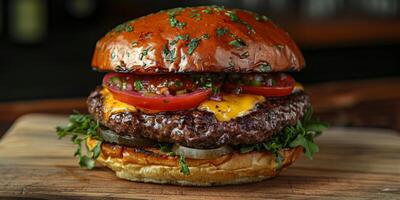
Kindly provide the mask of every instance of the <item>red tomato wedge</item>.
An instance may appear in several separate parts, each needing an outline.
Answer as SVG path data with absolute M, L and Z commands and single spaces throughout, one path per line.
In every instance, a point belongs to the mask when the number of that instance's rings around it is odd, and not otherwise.
M 141 93 L 131 90 L 120 90 L 118 87 L 112 86 L 109 83 L 110 78 L 115 77 L 124 77 L 129 76 L 128 74 L 110 73 L 104 77 L 103 81 L 103 85 L 109 89 L 115 99 L 120 101 L 140 108 L 152 110 L 163 111 L 172 111 L 185 110 L 197 107 L 200 103 L 207 99 L 212 93 L 211 89 L 198 89 L 192 92 L 180 95 L 175 96 L 171 95 L 157 95 L 147 96 Z
M 276 83 L 272 86 L 267 86 L 259 85 L 261 86 L 240 85 L 235 85 L 230 83 L 226 83 L 224 87 L 230 89 L 235 89 L 237 88 L 246 93 L 250 93 L 260 95 L 267 97 L 278 97 L 287 96 L 291 94 L 293 90 L 295 85 L 295 81 L 294 80 L 291 76 L 287 75 L 285 75 L 285 76 L 277 78 L 274 79 Z

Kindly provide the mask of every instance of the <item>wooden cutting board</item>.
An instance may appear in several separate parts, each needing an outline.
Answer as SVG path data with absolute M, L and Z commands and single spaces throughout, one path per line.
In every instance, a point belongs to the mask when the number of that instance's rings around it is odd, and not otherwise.
M 20 198 L 59 199 L 116 199 L 123 198 L 146 199 L 203 199 L 207 197 L 214 199 L 260 199 L 264 198 L 283 199 L 341 199 L 400 199 L 400 134 L 391 131 L 378 129 L 331 128 L 317 139 L 321 150 L 312 161 L 302 158 L 276 178 L 258 183 L 233 186 L 227 186 L 204 188 L 136 183 L 118 179 L 114 175 L 110 170 L 100 166 L 91 171 L 78 168 L 75 158 L 72 155 L 76 147 L 67 139 L 58 140 L 55 131 L 55 126 L 67 124 L 67 118 L 63 116 L 35 114 L 23 116 L 18 120 L 0 142 L 0 199 Z

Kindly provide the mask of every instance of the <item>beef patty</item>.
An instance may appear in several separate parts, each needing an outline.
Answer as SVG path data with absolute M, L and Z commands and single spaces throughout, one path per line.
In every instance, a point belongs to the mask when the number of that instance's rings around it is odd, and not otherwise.
M 182 111 L 166 112 L 162 112 L 154 114 L 147 114 L 140 111 L 134 112 L 129 111 L 111 114 L 108 119 L 103 116 L 103 98 L 100 92 L 102 88 L 98 88 L 91 93 L 87 101 L 90 114 L 103 125 L 114 131 L 120 135 L 150 138 L 160 142 L 177 143 L 181 145 L 196 148 L 214 148 L 226 145 L 251 144 L 265 142 L 275 134 L 280 134 L 283 128 L 290 125 L 295 125 L 297 121 L 301 119 L 310 105 L 309 96 L 302 92 L 285 97 L 280 98 L 268 99 L 262 103 L 258 103 L 249 114 L 225 122 L 217 120 L 212 112 L 200 111 L 196 109 Z

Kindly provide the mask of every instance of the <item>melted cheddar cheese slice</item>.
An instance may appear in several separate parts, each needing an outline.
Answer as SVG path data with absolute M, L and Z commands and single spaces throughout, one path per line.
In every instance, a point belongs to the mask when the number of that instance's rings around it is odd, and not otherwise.
M 254 107 L 258 103 L 266 101 L 263 96 L 247 94 L 235 95 L 231 94 L 227 94 L 223 96 L 223 101 L 218 101 L 208 100 L 201 103 L 198 107 L 198 109 L 214 113 L 215 116 L 218 121 L 228 121 L 237 117 L 243 116 L 249 113 Z
M 103 100 L 103 116 L 105 119 L 109 119 L 110 115 L 114 113 L 124 112 L 128 111 L 132 112 L 136 112 L 137 109 L 133 106 L 122 102 L 115 99 L 114 98 L 112 94 L 107 88 L 104 88 L 100 93 L 102 94 Z

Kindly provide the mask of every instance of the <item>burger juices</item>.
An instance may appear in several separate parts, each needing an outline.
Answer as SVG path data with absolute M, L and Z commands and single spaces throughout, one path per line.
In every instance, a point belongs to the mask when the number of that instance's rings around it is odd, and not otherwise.
M 91 93 L 87 101 L 90 115 L 73 114 L 70 118 L 70 123 L 65 127 L 57 127 L 59 138 L 69 135 L 78 147 L 75 153 L 81 167 L 94 168 L 95 160 L 115 171 L 118 177 L 134 181 L 202 186 L 234 184 L 260 181 L 274 176 L 292 163 L 303 153 L 311 159 L 314 153 L 318 152 L 318 147 L 313 140 L 327 125 L 312 119 L 309 97 L 303 92 L 303 87 L 290 76 L 286 71 L 299 71 L 304 65 L 304 59 L 296 45 L 286 32 L 279 28 L 266 17 L 247 11 L 214 6 L 179 8 L 163 11 L 126 22 L 113 29 L 97 43 L 92 62 L 92 66 L 97 70 L 106 72 L 102 84 Z

